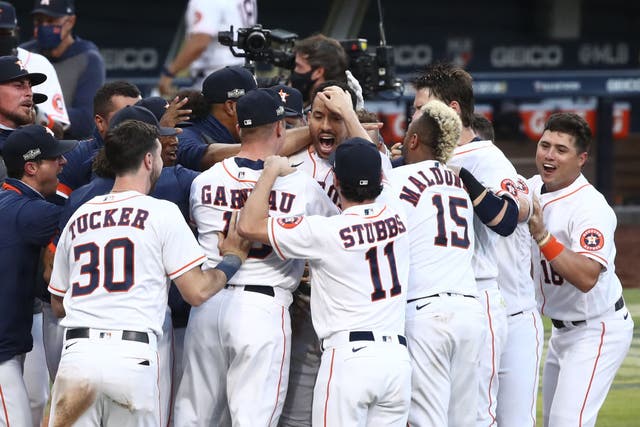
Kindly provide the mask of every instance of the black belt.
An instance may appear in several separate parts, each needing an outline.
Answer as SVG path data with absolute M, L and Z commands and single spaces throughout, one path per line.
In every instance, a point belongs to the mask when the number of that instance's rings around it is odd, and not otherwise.
M 349 334 L 349 341 L 353 342 L 356 341 L 376 341 L 373 332 L 369 331 L 351 331 Z M 398 341 L 400 344 L 406 347 L 407 346 L 407 342 L 405 337 L 401 335 L 397 335 Z
M 573 321 L 569 321 L 565 322 L 561 320 L 551 319 L 552 324 L 555 328 L 560 329 L 566 327 L 566 322 L 574 326 L 578 326 L 586 324 L 586 320 Z M 614 306 L 615 311 L 618 311 L 624 307 L 624 300 L 622 295 Z
M 411 299 L 406 302 L 410 303 L 423 299 L 436 297 L 440 297 L 440 293 L 432 295 Z M 475 299 L 476 297 L 472 295 L 454 293 L 450 292 L 443 292 L 441 293 L 450 296 L 458 295 L 469 298 L 473 298 Z
M 149 344 L 149 337 L 147 333 L 143 332 L 136 331 L 124 330 L 121 337 L 122 340 L 133 341 L 145 343 Z M 66 332 L 66 339 L 69 340 L 71 339 L 88 338 L 90 337 L 90 328 L 75 328 L 73 329 L 68 329 Z
M 263 294 L 271 297 L 275 297 L 275 293 L 274 288 L 270 286 L 252 285 L 244 285 L 243 291 L 252 292 Z M 241 285 L 229 285 L 229 284 L 224 287 L 227 288 L 235 286 L 243 286 Z

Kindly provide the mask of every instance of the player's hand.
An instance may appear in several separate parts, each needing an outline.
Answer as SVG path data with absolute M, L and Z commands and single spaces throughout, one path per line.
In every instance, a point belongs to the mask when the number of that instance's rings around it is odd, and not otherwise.
M 355 114 L 353 107 L 351 96 L 347 91 L 337 86 L 329 86 L 316 95 L 325 105 L 328 110 L 344 118 L 349 113 Z
M 185 109 L 181 108 L 190 100 L 185 96 L 181 101 L 177 95 L 169 104 L 167 108 L 160 121 L 160 125 L 162 126 L 175 128 L 177 124 L 185 121 L 189 120 L 192 109 Z
M 246 259 L 252 243 L 248 240 L 241 237 L 237 232 L 236 224 L 238 217 L 238 211 L 234 211 L 230 219 L 228 230 L 226 236 L 220 232 L 218 234 L 218 247 L 219 253 L 223 256 L 229 254 L 236 255 L 241 258 L 244 263 Z
M 276 176 L 285 176 L 296 171 L 295 167 L 291 166 L 287 157 L 280 156 L 276 155 L 273 155 L 266 158 L 264 164 L 264 169 L 267 170 L 272 171 L 278 175 Z
M 169 96 L 175 93 L 176 92 L 176 88 L 173 84 L 173 78 L 170 77 L 165 75 L 162 75 L 159 81 L 158 85 L 158 89 L 161 95 L 164 96 Z
M 397 159 L 401 157 L 402 157 L 402 144 L 403 143 L 400 142 L 393 144 L 390 150 L 391 156 L 389 157 L 393 160 Z
M 533 212 L 528 222 L 529 230 L 532 237 L 537 241 L 541 240 L 544 236 L 546 232 L 546 228 L 543 221 L 542 211 L 539 200 L 535 194 L 533 196 Z

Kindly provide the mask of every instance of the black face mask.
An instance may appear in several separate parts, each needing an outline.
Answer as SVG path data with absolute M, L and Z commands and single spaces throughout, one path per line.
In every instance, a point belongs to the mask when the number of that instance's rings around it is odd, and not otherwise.
M 14 35 L 0 35 L 0 56 L 14 55 L 16 54 L 16 50 L 18 43 L 18 38 Z
M 309 92 L 315 81 L 310 78 L 314 70 L 313 68 L 306 73 L 299 73 L 292 71 L 290 77 L 290 82 L 292 87 L 300 91 L 303 97 L 303 102 L 308 103 L 310 96 Z

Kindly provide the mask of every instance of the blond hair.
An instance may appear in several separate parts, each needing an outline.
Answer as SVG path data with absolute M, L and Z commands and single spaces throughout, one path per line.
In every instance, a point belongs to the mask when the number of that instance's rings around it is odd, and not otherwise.
M 453 151 L 457 145 L 461 134 L 462 126 L 461 120 L 455 110 L 438 100 L 430 100 L 421 107 L 422 115 L 415 121 L 425 120 L 433 123 L 435 127 L 430 145 L 436 160 L 445 163 L 451 158 Z

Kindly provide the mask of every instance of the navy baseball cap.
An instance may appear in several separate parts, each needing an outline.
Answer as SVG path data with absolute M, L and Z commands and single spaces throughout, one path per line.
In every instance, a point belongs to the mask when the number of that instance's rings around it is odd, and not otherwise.
M 152 112 L 159 122 L 169 106 L 168 101 L 163 98 L 159 96 L 151 96 L 142 99 L 138 101 L 135 105 L 144 107 L 145 108 Z
M 55 17 L 59 17 L 71 15 L 75 14 L 74 0 L 35 0 L 33 9 L 31 14 L 35 14 L 39 13 L 43 14 L 47 16 Z
M 270 88 L 276 92 L 280 96 L 285 108 L 285 117 L 303 117 L 303 97 L 300 91 L 290 86 L 282 85 L 276 85 Z
M 14 6 L 7 2 L 0 2 L 0 28 L 5 29 L 12 29 L 16 28 L 17 24 L 16 12 Z
M 160 126 L 159 122 L 155 115 L 149 109 L 136 105 L 131 106 L 126 106 L 114 114 L 109 123 L 109 130 L 113 129 L 122 122 L 129 120 L 136 120 L 155 126 L 158 130 L 160 136 L 174 136 L 178 134 L 178 131 L 174 128 L 164 127 Z
M 382 175 L 380 154 L 372 142 L 362 138 L 357 137 L 350 138 L 339 144 L 334 153 L 332 160 L 334 171 L 339 181 L 352 187 L 365 187 L 369 186 L 380 185 Z
M 202 93 L 205 98 L 210 104 L 215 103 L 223 103 L 228 100 L 237 100 L 250 91 L 257 89 L 257 85 L 256 80 L 252 73 L 243 67 L 239 66 L 228 66 L 210 74 L 203 82 Z
M 236 109 L 238 120 L 238 125 L 242 128 L 249 128 L 276 122 L 285 118 L 285 110 L 281 100 L 278 94 L 270 89 L 261 88 L 249 92 L 238 100 Z
M 78 141 L 72 140 L 56 140 L 52 131 L 40 125 L 29 125 L 14 130 L 8 137 L 5 142 L 2 152 L 3 159 L 8 169 L 20 169 L 26 162 L 44 159 L 54 159 L 70 151 L 77 145 Z
M 32 86 L 38 85 L 44 82 L 47 78 L 46 74 L 38 73 L 29 73 L 20 60 L 15 56 L 0 56 L 0 83 L 12 81 L 26 77 L 30 81 Z

